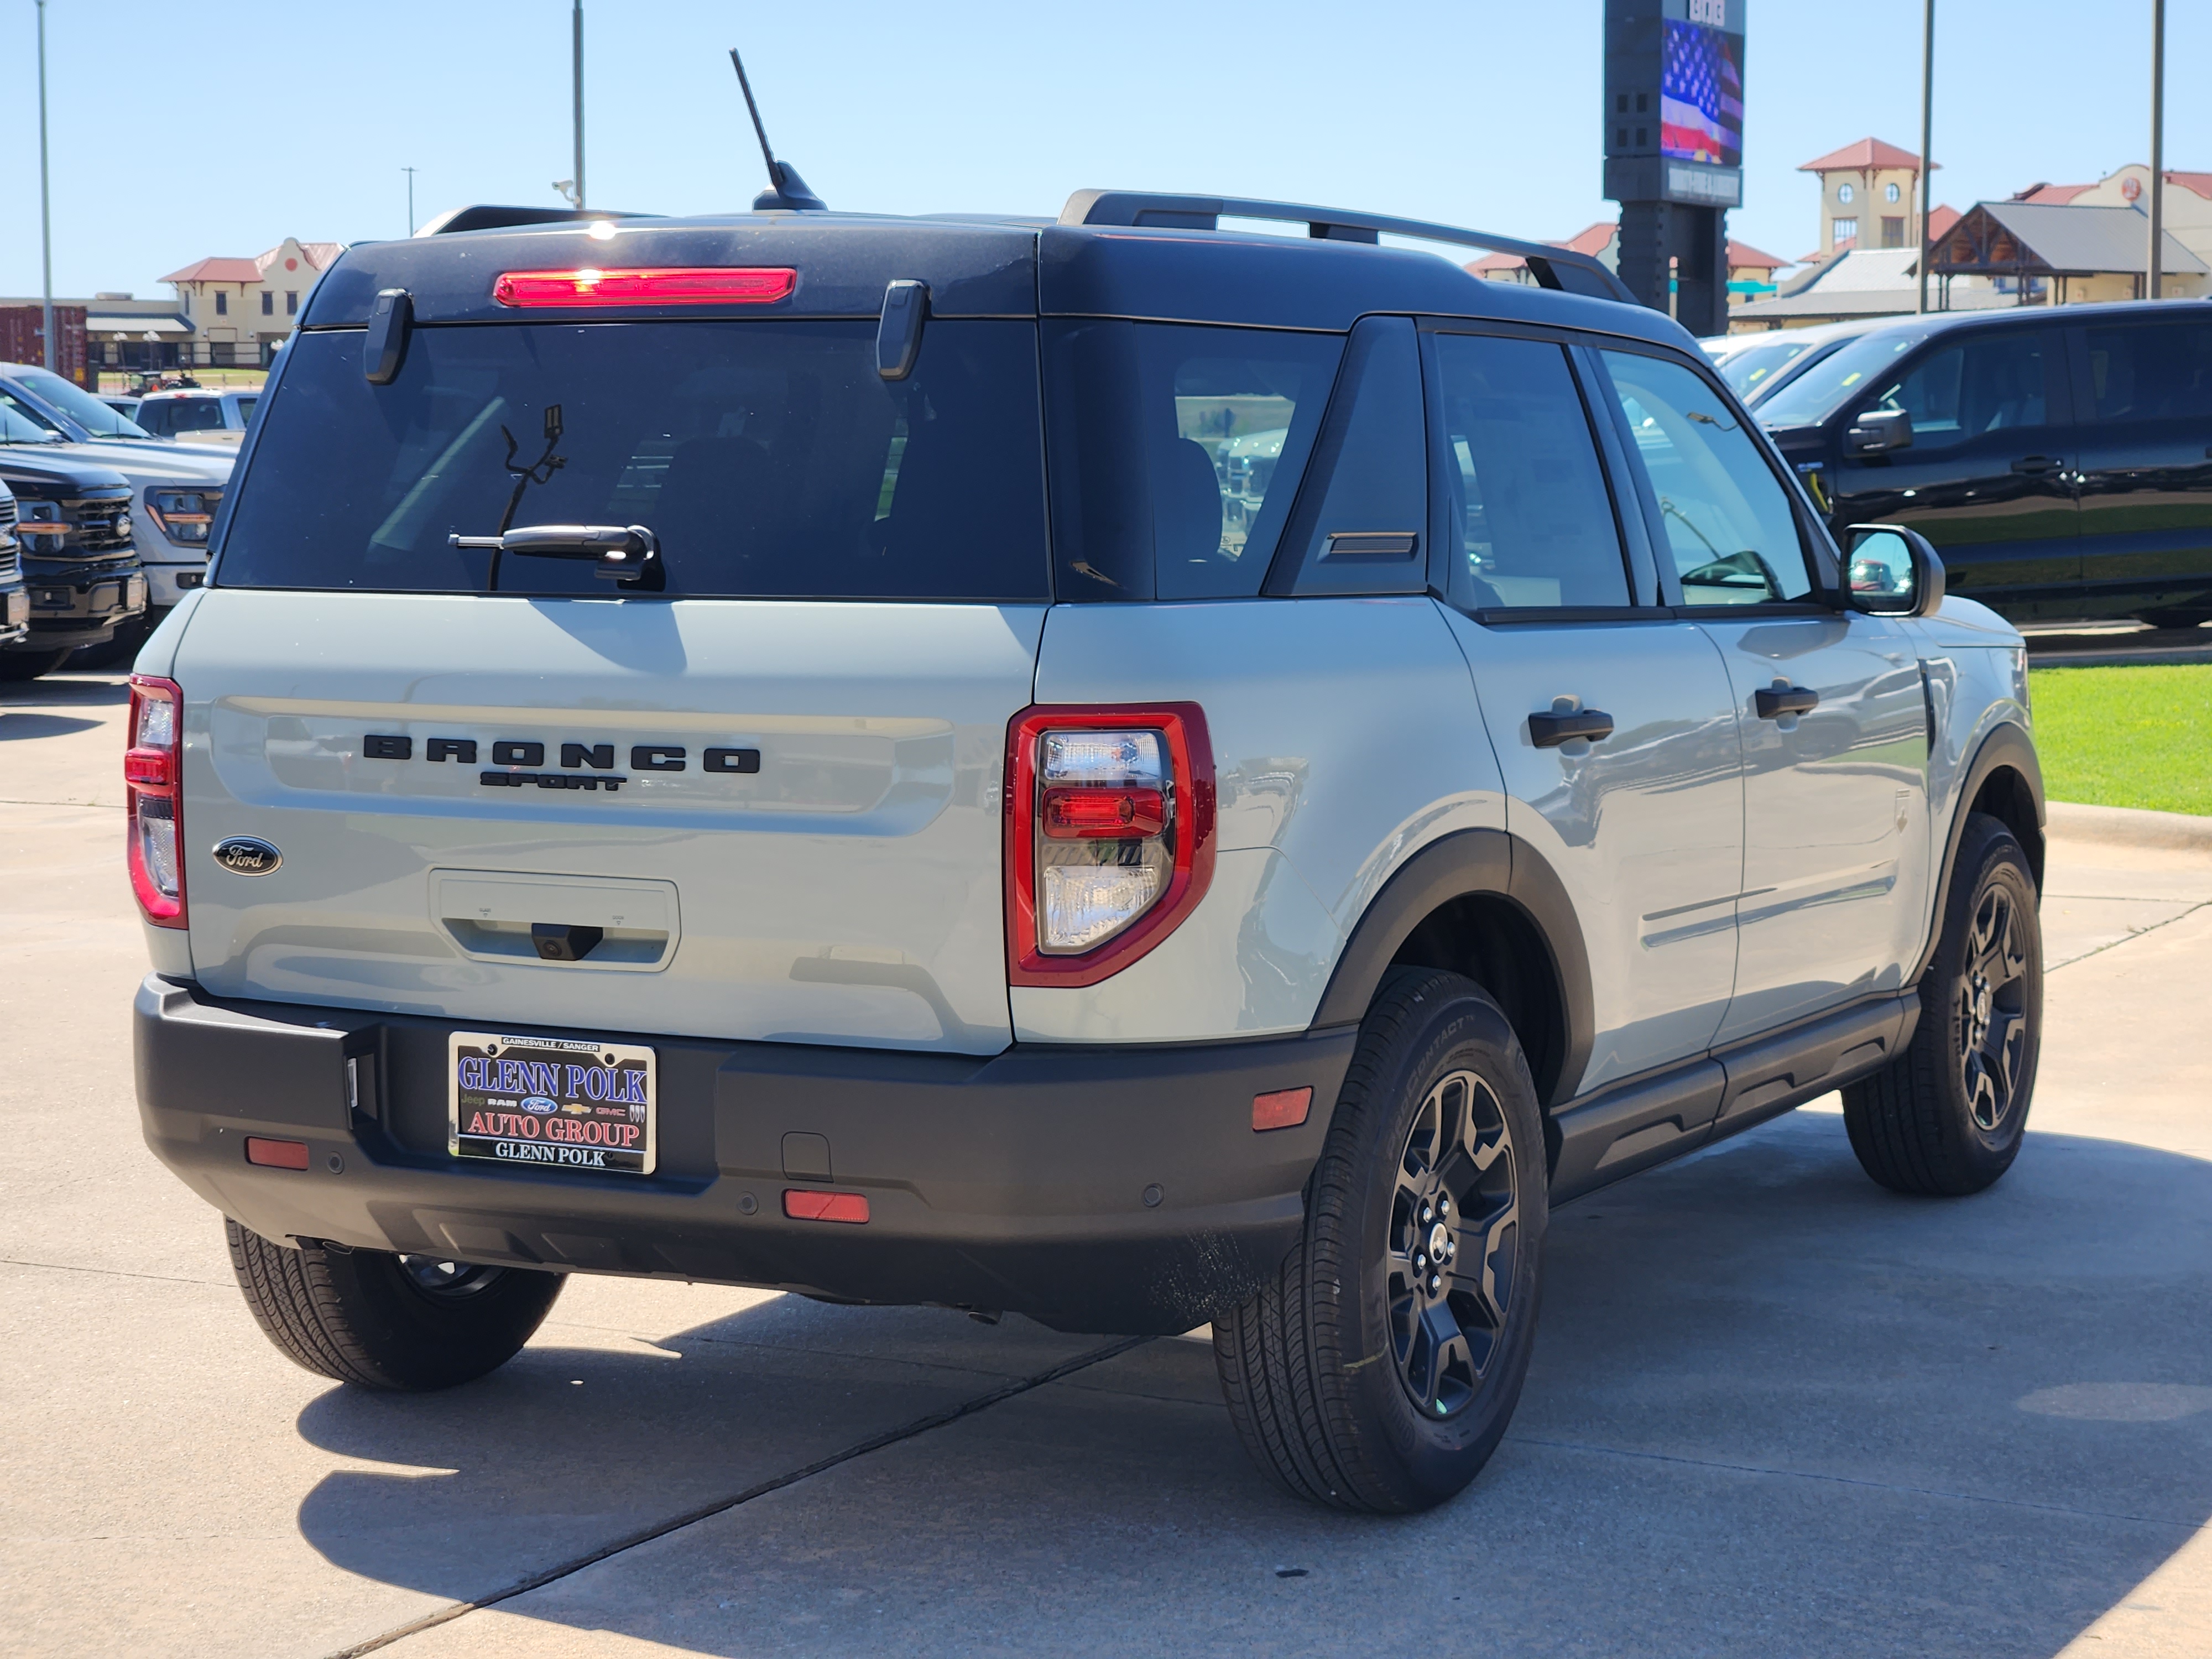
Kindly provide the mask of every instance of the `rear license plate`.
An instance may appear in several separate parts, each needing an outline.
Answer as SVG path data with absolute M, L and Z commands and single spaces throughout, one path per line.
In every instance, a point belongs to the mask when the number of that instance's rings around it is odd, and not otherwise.
M 651 1048 L 591 1041 L 454 1031 L 449 1040 L 449 1155 L 560 1170 L 653 1173 L 656 1158 L 655 1053 Z

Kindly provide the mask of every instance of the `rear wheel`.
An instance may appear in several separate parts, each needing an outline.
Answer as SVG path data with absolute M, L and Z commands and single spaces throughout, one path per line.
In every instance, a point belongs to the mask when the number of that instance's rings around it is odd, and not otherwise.
M 2137 613 L 2137 619 L 2160 629 L 2195 629 L 2212 619 L 2212 609 L 2191 609 L 2178 608 L 2146 611 Z
M 2038 1066 L 2042 1012 L 2042 961 L 2036 887 L 2023 848 L 2000 820 L 1974 813 L 1962 834 L 1937 951 L 1920 988 L 1921 1014 L 1912 1042 L 1892 1065 L 1843 1091 L 1845 1124 L 1854 1151 L 1870 1177 L 1895 1192 L 1928 1195 L 1963 1195 L 1984 1189 L 2008 1170 L 2021 1144 Z
M 1520 1047 L 1498 1006 L 1474 983 L 1452 973 L 1409 969 L 1388 979 L 1370 1011 L 1309 1192 L 1305 1233 L 1269 1286 L 1213 1326 L 1217 1362 L 1233 1421 L 1255 1461 L 1293 1494 L 1331 1506 L 1387 1513 L 1423 1510 L 1453 1497 L 1475 1476 L 1499 1442 L 1517 1401 L 1532 1351 L 1547 1206 L 1544 1143 L 1534 1090 Z
M 0 652 L 0 682 L 14 683 L 33 680 L 60 668 L 72 653 L 68 648 L 59 651 L 37 651 L 28 650 Z
M 255 1317 L 275 1346 L 306 1370 L 379 1391 L 422 1391 L 451 1387 L 483 1376 L 514 1357 L 541 1322 L 561 1290 L 562 1276 L 542 1272 L 476 1265 L 432 1255 L 400 1255 L 310 1243 L 296 1249 L 278 1245 L 226 1218 L 225 1226 L 234 1273 Z

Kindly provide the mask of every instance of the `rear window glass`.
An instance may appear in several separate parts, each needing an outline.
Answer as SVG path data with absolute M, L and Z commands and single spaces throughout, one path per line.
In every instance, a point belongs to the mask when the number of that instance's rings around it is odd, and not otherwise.
M 220 398 L 161 399 L 143 405 L 139 424 L 161 436 L 186 432 L 223 430 L 225 423 Z
M 1014 321 L 932 321 L 914 374 L 895 383 L 877 374 L 875 321 L 764 321 L 446 325 L 416 329 L 398 380 L 386 386 L 365 380 L 360 331 L 309 332 L 296 337 L 240 489 L 216 579 L 222 586 L 397 591 L 482 591 L 489 553 L 449 547 L 447 537 L 492 535 L 520 487 L 512 524 L 644 525 L 659 538 L 671 596 L 1041 601 L 1049 596 L 1034 324 Z M 501 563 L 501 592 L 605 595 L 617 591 L 580 563 L 508 556 Z M 559 436 L 548 444 L 548 411 L 557 409 Z
M 1054 480 L 1054 527 L 1062 598 L 1112 599 L 1230 598 L 1257 595 L 1304 469 L 1343 349 L 1343 337 L 1262 330 L 1102 320 L 1048 325 L 1046 343 L 1051 391 L 1048 421 Z

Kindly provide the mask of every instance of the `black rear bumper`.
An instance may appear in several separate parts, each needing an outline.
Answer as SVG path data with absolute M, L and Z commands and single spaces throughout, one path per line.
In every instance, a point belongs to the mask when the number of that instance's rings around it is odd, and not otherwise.
M 1016 1047 L 992 1058 L 593 1033 L 653 1045 L 659 1055 L 659 1168 L 653 1176 L 553 1172 L 447 1157 L 447 1035 L 475 1023 L 212 998 L 195 986 L 149 976 L 135 1000 L 137 1079 L 144 1133 L 155 1155 L 215 1206 L 265 1237 L 324 1239 L 359 1248 L 456 1255 L 474 1261 L 761 1285 L 839 1299 L 1016 1310 L 1065 1330 L 1155 1334 L 1184 1330 L 1244 1298 L 1279 1265 L 1303 1224 L 1304 1192 L 1352 1050 L 1352 1030 L 1234 1042 L 1147 1048 Z M 871 1217 L 864 1225 L 787 1218 L 781 1194 L 793 1186 L 866 1194 Z M 1249 1126 L 1255 1094 L 1311 1085 L 1315 1107 L 1304 1127 L 1255 1133 Z M 307 1141 L 312 1152 L 305 1171 L 247 1164 L 248 1133 Z

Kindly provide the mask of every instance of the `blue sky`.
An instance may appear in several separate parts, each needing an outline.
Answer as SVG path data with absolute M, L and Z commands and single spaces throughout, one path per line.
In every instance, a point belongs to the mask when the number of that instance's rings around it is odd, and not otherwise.
M 980 210 L 1048 215 L 1083 185 L 1188 189 L 1363 207 L 1530 236 L 1565 236 L 1613 211 L 1601 196 L 1601 0 L 1212 6 L 1129 0 L 1111 7 L 956 3 L 929 8 L 835 0 L 785 7 L 599 0 L 586 6 L 588 181 L 595 205 L 677 213 L 745 205 L 761 171 L 725 52 L 742 46 L 776 145 L 834 208 L 913 212 Z M 205 254 L 252 255 L 286 235 L 347 242 L 406 230 L 405 166 L 416 166 L 417 218 L 466 201 L 550 202 L 570 168 L 568 0 L 381 0 L 375 7 L 243 0 L 183 8 L 166 0 L 50 0 L 56 293 L 167 295 L 156 278 Z M 1942 0 L 1938 27 L 1937 199 L 1962 206 L 2042 180 L 2083 181 L 2148 155 L 2148 0 Z M 1731 234 L 1786 258 L 1815 245 L 1816 186 L 1796 165 L 1869 133 L 1917 148 L 1919 0 L 1751 0 L 1747 58 L 1747 207 L 1730 216 Z M 37 144 L 33 0 L 0 0 L 0 58 L 10 91 L 0 131 L 0 295 L 39 291 Z M 2212 6 L 2171 4 L 2168 22 L 2167 165 L 2212 171 L 2212 101 L 2193 94 L 2212 70 Z

